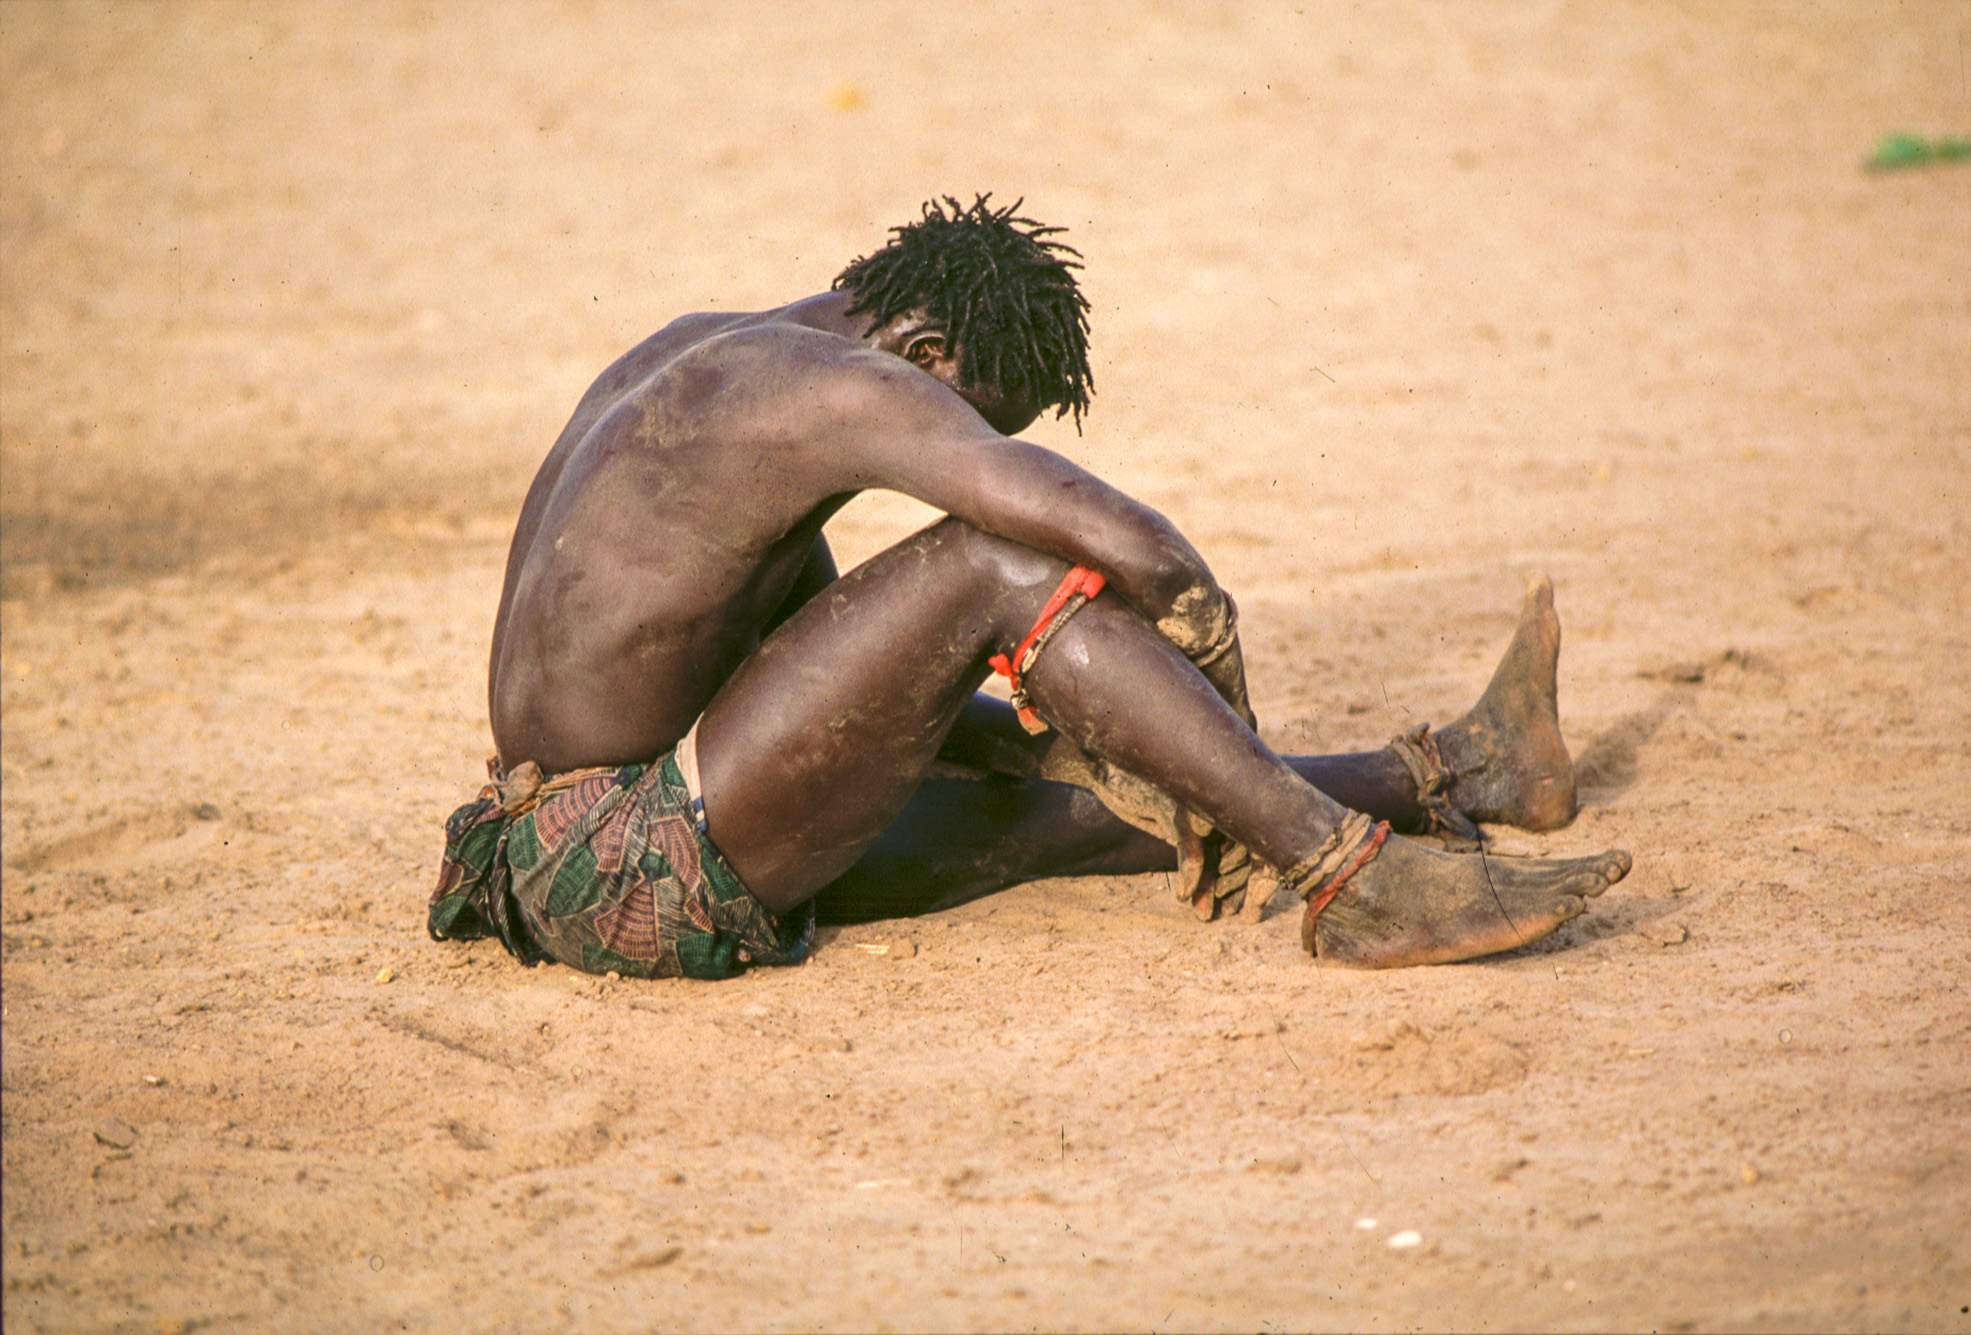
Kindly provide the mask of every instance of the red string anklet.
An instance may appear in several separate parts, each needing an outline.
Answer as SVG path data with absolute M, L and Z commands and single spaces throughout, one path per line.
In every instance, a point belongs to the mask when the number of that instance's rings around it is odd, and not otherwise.
M 1012 655 L 996 654 L 989 659 L 990 666 L 1011 684 L 1011 701 L 1028 733 L 1037 734 L 1047 731 L 1048 725 L 1032 706 L 1024 690 L 1023 679 L 1048 641 L 1080 608 L 1100 593 L 1106 584 L 1105 575 L 1078 565 L 1070 570 L 1042 610 L 1034 625 Z
M 1376 824 L 1370 837 L 1364 840 L 1351 859 L 1307 897 L 1307 905 L 1301 929 L 1303 945 L 1311 955 L 1315 952 L 1315 926 L 1321 914 L 1346 886 L 1352 877 L 1375 858 L 1390 832 L 1389 822 L 1383 821 Z

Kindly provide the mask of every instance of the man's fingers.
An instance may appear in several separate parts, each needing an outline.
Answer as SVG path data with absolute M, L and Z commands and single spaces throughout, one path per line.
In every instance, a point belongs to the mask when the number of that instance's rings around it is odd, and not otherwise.
M 1256 882 L 1255 873 L 1261 868 L 1244 845 L 1225 838 L 1218 848 L 1216 884 L 1213 891 L 1214 897 L 1226 912 L 1237 912 L 1251 904 Z
M 1185 813 L 1180 812 L 1176 821 L 1177 883 L 1178 899 L 1191 902 L 1202 918 L 1209 920 L 1215 910 L 1215 898 L 1211 895 L 1209 871 L 1205 851 L 1205 835 Z
M 1273 898 L 1279 887 L 1280 881 L 1278 871 L 1268 864 L 1255 860 L 1251 865 L 1241 917 L 1246 923 L 1256 923 L 1260 921 L 1266 906 Z
M 1180 885 L 1184 896 L 1190 900 L 1195 914 L 1203 921 L 1215 920 L 1222 908 L 1236 913 L 1249 899 L 1248 885 L 1255 871 L 1261 867 L 1243 845 L 1214 831 L 1193 813 L 1180 813 L 1178 850 Z

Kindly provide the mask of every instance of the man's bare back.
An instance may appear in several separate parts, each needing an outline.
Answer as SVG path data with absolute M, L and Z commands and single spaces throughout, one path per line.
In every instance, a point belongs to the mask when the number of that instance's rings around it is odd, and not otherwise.
M 854 358 L 859 345 L 801 322 L 798 308 L 752 315 L 682 317 L 605 371 L 585 397 L 531 487 L 513 542 L 492 651 L 489 703 L 500 756 L 508 765 L 531 759 L 551 771 L 636 759 L 675 743 L 771 624 L 803 575 L 834 577 L 820 527 L 839 504 L 799 486 L 774 436 L 804 441 L 816 435 L 815 404 L 765 367 Z
M 1479 707 L 1447 729 L 1357 756 L 1278 758 L 1254 734 L 1232 606 L 1201 557 L 1168 520 L 1059 455 L 1014 437 L 1043 410 L 1086 407 L 1085 316 L 1066 251 L 1041 228 L 980 202 L 949 217 L 935 210 L 837 279 L 838 290 L 762 313 L 678 319 L 617 362 L 591 387 L 534 481 L 515 533 L 493 643 L 488 692 L 501 770 L 551 775 L 620 766 L 619 785 L 660 759 L 698 811 L 700 854 L 721 866 L 727 905 L 744 899 L 754 940 L 771 956 L 779 939 L 763 918 L 817 902 L 844 917 L 916 910 L 1036 876 L 1178 866 L 1206 917 L 1244 892 L 1245 848 L 1310 902 L 1303 938 L 1314 951 L 1368 965 L 1424 962 L 1500 950 L 1547 933 L 1628 870 L 1627 855 L 1489 868 L 1390 839 L 1387 826 L 1499 819 L 1545 829 L 1573 815 L 1572 777 L 1554 713 L 1553 664 L 1560 640 L 1549 593 L 1532 599 L 1513 650 Z M 902 491 L 950 517 L 839 577 L 820 529 L 851 496 L 870 487 Z M 1017 658 L 1025 699 L 1055 732 L 1034 738 L 1001 705 L 975 693 L 993 656 Z M 538 925 L 580 899 L 621 914 L 561 877 L 533 910 Z M 476 820 L 524 818 L 537 780 L 501 791 Z M 928 773 L 943 758 L 996 778 L 954 787 Z M 618 954 L 584 945 L 582 967 Z M 610 802 L 598 777 L 581 800 Z

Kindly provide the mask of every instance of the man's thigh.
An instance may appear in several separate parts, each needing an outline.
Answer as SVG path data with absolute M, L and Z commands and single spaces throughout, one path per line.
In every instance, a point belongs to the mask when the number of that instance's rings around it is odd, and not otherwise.
M 1030 623 L 1064 568 L 1058 562 L 947 519 L 874 557 L 830 586 L 774 631 L 719 690 L 699 721 L 698 756 L 710 833 L 754 893 L 774 911 L 785 911 L 852 867 L 905 812 L 954 723 L 986 673 L 987 652 Z

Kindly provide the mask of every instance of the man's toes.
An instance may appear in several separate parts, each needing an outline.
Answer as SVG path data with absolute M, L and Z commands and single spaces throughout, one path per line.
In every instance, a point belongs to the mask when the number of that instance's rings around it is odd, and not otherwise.
M 1568 860 L 1549 865 L 1558 875 L 1556 889 L 1565 894 L 1592 897 L 1599 895 L 1626 875 L 1630 867 L 1630 858 L 1626 852 L 1616 850 L 1592 857 Z
M 1561 888 L 1565 894 L 1586 898 L 1598 897 L 1614 882 L 1608 876 L 1606 863 L 1596 862 L 1589 865 L 1580 867 L 1567 877 Z
M 1558 923 L 1569 920 L 1585 912 L 1587 905 L 1582 897 L 1568 896 L 1550 902 L 1545 913 Z
M 1552 613 L 1554 591 L 1551 579 L 1545 572 L 1533 572 L 1528 579 L 1522 605 L 1522 620 L 1542 619 Z

